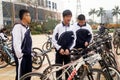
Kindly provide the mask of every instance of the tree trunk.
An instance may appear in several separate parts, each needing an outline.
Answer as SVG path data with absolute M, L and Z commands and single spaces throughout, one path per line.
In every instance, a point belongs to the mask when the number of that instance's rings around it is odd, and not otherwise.
M 10 2 L 12 3 L 11 10 L 12 13 L 11 18 L 11 26 L 13 26 L 15 22 L 15 8 L 14 3 Z
M 94 13 L 93 16 L 93 24 L 95 24 L 94 17 Z
M 35 22 L 39 21 L 38 20 L 38 9 L 36 5 L 34 6 L 35 12 Z
M 102 14 L 101 16 L 101 24 L 102 22 Z
M 116 15 L 116 25 L 117 23 L 116 29 L 118 26 L 118 15 Z

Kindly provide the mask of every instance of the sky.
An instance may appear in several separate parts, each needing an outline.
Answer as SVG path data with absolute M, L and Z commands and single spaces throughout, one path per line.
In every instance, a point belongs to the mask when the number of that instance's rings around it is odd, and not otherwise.
M 112 10 L 115 6 L 119 6 L 120 8 L 120 0 L 80 0 L 81 4 L 82 14 L 86 14 L 85 15 L 87 19 L 92 18 L 92 16 L 89 16 L 88 13 L 90 10 L 91 9 L 95 8 L 97 10 L 100 8 L 98 7 L 103 7 L 105 11 L 106 10 Z M 61 6 L 60 6 L 60 10 L 61 12 L 66 9 L 70 9 L 72 11 L 73 15 L 73 20 L 75 20 L 76 16 L 75 18 L 76 12 L 76 4 L 77 0 L 56 0 L 59 1 L 60 5 L 63 5 Z M 100 19 L 96 17 L 96 20 L 98 20 Z

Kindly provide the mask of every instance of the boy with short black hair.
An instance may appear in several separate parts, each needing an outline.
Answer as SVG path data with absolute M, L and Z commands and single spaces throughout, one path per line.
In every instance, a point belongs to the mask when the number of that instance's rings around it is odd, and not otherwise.
M 32 71 L 32 60 L 31 56 L 32 44 L 32 40 L 30 31 L 29 26 L 28 26 L 31 21 L 30 13 L 29 11 L 25 9 L 21 9 L 19 12 L 19 17 L 21 21 L 20 23 L 14 25 L 12 32 L 12 48 L 13 52 L 15 55 L 16 71 L 16 80 L 20 80 L 20 77 L 27 73 Z M 25 80 L 30 80 L 30 78 L 29 78 Z
M 70 49 L 72 49 L 73 48 L 74 38 L 73 26 L 69 24 L 71 23 L 70 22 L 72 17 L 72 12 L 69 10 L 64 10 L 62 16 L 63 14 L 63 21 L 55 27 L 53 34 L 52 40 L 53 44 L 54 45 L 56 50 L 55 63 L 58 64 L 62 64 L 60 65 L 66 64 L 70 62 L 70 57 L 69 52 L 70 54 Z M 62 71 L 58 71 L 56 74 L 57 78 L 62 72 Z M 63 79 L 58 79 L 61 80 Z M 67 79 L 67 76 L 66 77 Z

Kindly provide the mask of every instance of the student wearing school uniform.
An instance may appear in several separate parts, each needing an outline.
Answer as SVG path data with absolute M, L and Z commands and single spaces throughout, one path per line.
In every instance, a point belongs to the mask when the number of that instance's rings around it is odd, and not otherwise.
M 15 55 L 16 71 L 16 80 L 20 80 L 20 77 L 27 73 L 32 71 L 32 59 L 31 55 L 32 45 L 32 40 L 30 30 L 28 25 L 31 21 L 30 13 L 29 11 L 25 9 L 21 9 L 19 12 L 19 17 L 21 21 L 20 23 L 14 25 L 12 32 L 12 41 L 13 39 L 12 45 L 13 51 Z M 30 80 L 30 78 L 29 78 L 25 80 Z
M 86 23 L 86 20 L 84 15 L 82 14 L 80 14 L 77 19 L 77 23 L 74 24 L 75 29 L 74 27 L 76 35 L 76 42 L 74 48 L 81 48 L 85 49 L 89 44 L 92 40 L 93 32 L 92 34 L 92 29 L 90 25 Z
M 66 64 L 70 62 L 70 54 L 69 56 L 70 51 L 74 46 L 74 42 L 75 44 L 74 40 L 75 36 L 73 29 L 74 28 L 71 24 L 70 26 L 70 22 L 72 17 L 72 12 L 69 10 L 64 10 L 66 11 L 63 11 L 62 15 L 63 17 L 63 21 L 56 26 L 53 33 L 52 40 L 54 46 L 56 50 L 55 63 L 57 64 L 61 64 L 62 65 Z M 62 72 L 63 71 L 59 71 L 56 73 L 56 77 L 58 77 Z M 67 79 L 67 74 L 66 77 Z M 63 79 L 58 79 L 61 80 Z
M 7 29 L 6 28 L 2 28 L 0 31 L 0 37 L 1 37 L 3 41 L 7 41 L 8 40 L 8 36 L 6 34 Z

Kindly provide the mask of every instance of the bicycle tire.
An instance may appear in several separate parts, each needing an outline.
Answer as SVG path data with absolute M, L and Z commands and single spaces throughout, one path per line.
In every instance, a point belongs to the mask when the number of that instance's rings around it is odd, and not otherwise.
M 7 60 L 6 62 L 8 56 L 2 51 L 0 51 L 0 68 L 4 68 L 4 67 L 8 66 Z
M 109 55 L 110 56 L 106 56 L 105 59 L 106 63 L 110 66 L 117 68 L 117 63 L 113 56 Z
M 52 68 L 55 67 L 61 67 L 63 65 L 55 64 L 53 65 L 52 65 L 46 68 L 44 72 L 43 73 L 43 74 L 47 75 L 52 71 L 48 69 L 51 69 L 52 66 Z M 105 78 L 104 80 L 107 80 L 107 76 L 106 75 L 102 70 L 98 69 L 91 69 L 92 72 L 96 72 L 95 71 L 100 73 L 98 74 L 102 74 Z M 84 77 L 88 76 L 86 74 L 88 73 L 83 73 L 85 74 L 81 77 L 79 78 L 81 79 L 76 79 L 74 75 L 74 78 L 71 80 L 86 80 L 86 78 Z M 58 78 L 53 79 L 52 77 L 52 79 L 49 77 L 48 77 L 50 80 L 58 80 Z M 72 71 L 68 72 L 70 71 L 67 72 L 70 76 L 71 72 Z M 94 79 L 97 80 L 102 80 L 104 79 Z M 54 75 L 54 74 L 53 73 L 53 75 Z M 97 78 L 98 78 L 98 77 L 97 76 Z
M 115 59 L 115 54 L 111 51 L 107 52 L 107 50 L 105 53 L 110 55 L 114 57 Z
M 120 80 L 120 72 L 116 68 L 110 66 L 108 68 L 109 69 L 109 72 L 113 79 L 113 80 Z M 101 69 L 105 72 L 106 68 Z M 117 79 L 114 79 L 114 77 L 117 77 Z M 112 75 L 111 72 L 112 72 Z M 113 71 L 115 71 L 113 72 Z M 118 75 L 116 76 L 116 75 Z M 111 71 L 112 70 L 112 71 Z
M 45 56 L 43 54 L 43 50 L 39 49 L 41 48 L 36 47 L 35 46 L 32 50 L 36 52 L 37 52 L 38 55 L 41 56 L 42 61 L 41 62 L 42 64 L 45 58 Z
M 51 50 L 52 48 L 52 43 L 50 42 L 45 42 L 42 47 L 42 50 L 47 51 Z
M 65 78 L 65 74 L 63 74 L 64 72 L 62 72 L 62 75 L 59 76 L 59 77 L 56 77 L 56 71 L 54 71 L 53 73 L 51 73 L 53 69 L 54 70 L 54 69 L 57 69 L 62 66 L 61 64 L 54 64 L 47 67 L 43 72 L 44 75 L 46 75 L 47 79 L 49 79 L 49 80 L 59 80 L 60 78 L 62 78 L 62 80 L 65 80 L 65 79 L 63 79 L 63 78 Z M 67 73 L 67 75 L 70 75 L 70 72 L 69 71 L 66 71 L 65 73 Z M 63 77 L 62 75 L 64 75 Z M 52 76 L 52 77 L 51 76 Z M 52 79 L 51 79 L 52 78 Z
M 116 50 L 116 54 L 119 55 L 120 55 L 120 45 L 117 45 Z
M 89 74 L 86 71 L 86 75 L 83 77 L 83 79 L 80 79 L 80 80 L 108 80 L 106 73 L 102 71 L 101 69 L 96 69 L 96 68 L 93 68 L 89 70 L 92 72 Z M 97 75 L 96 76 L 94 72 L 97 72 Z M 92 78 L 95 78 L 95 79 L 92 79 L 90 78 L 90 75 Z M 103 78 L 103 77 L 105 77 Z M 101 75 L 102 75 L 102 76 Z M 101 77 L 100 77 L 101 76 Z
M 35 69 L 39 69 L 42 65 L 42 61 L 41 63 L 42 60 L 40 56 L 39 57 L 35 51 L 32 51 L 33 54 L 34 52 L 34 56 L 32 56 L 32 68 Z
M 29 73 L 28 73 L 24 75 L 19 79 L 21 80 L 25 80 L 30 77 L 31 77 L 32 78 L 30 80 L 37 80 L 36 78 L 37 78 L 38 76 L 38 80 L 42 80 L 46 80 L 44 79 L 45 77 L 46 76 L 40 73 L 31 72 Z M 33 79 L 32 79 L 34 76 L 35 78 Z

